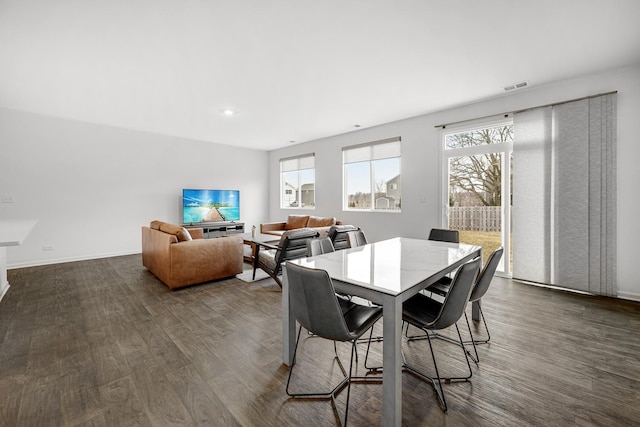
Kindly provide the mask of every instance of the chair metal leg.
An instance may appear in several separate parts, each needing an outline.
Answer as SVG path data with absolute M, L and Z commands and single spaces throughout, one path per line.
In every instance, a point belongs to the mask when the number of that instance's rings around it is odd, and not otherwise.
M 348 414 L 350 397 L 350 391 L 351 381 L 349 381 L 347 388 L 347 395 L 345 407 L 345 413 L 344 426 L 346 427 L 348 418 Z M 356 341 L 355 340 L 352 344 L 351 357 L 349 369 L 349 378 L 351 379 L 352 375 L 352 371 L 353 365 L 354 353 L 357 357 L 356 345 Z
M 444 377 L 440 376 L 435 356 L 432 345 L 432 338 L 437 338 L 430 334 L 425 330 L 431 353 L 436 376 L 432 377 L 425 373 L 407 364 L 403 357 L 403 368 L 431 382 L 436 392 L 440 404 L 444 412 L 447 413 L 447 406 L 442 385 L 443 380 L 448 382 L 467 381 L 471 378 L 473 373 L 470 365 L 468 352 L 467 352 L 462 343 L 462 337 L 456 323 L 456 329 L 459 339 L 458 345 L 462 348 L 468 368 L 469 374 L 463 377 Z
M 436 332 L 433 332 L 422 335 L 415 335 L 410 338 L 409 337 L 409 341 L 414 341 L 423 340 L 429 337 L 433 339 L 440 339 L 455 345 L 461 346 L 471 360 L 473 360 L 476 365 L 479 363 L 479 356 L 477 351 L 476 342 L 474 339 L 468 319 L 466 313 L 464 313 L 467 326 L 471 339 L 469 340 L 456 340 L 448 336 L 442 335 Z M 474 354 L 467 348 L 465 344 L 472 344 Z
M 408 335 L 408 325 L 405 335 L 409 341 L 414 341 L 427 339 L 428 334 L 432 338 L 442 339 L 443 340 L 457 345 L 461 345 L 467 353 L 470 358 L 477 364 L 479 363 L 479 357 L 476 346 L 479 344 L 484 344 L 490 342 L 490 336 L 486 322 L 481 307 L 480 312 L 488 338 L 486 339 L 479 339 L 475 338 L 472 332 L 468 316 L 465 311 L 464 315 L 468 330 L 471 339 L 458 341 L 450 337 L 439 334 L 436 332 L 427 333 L 419 335 Z M 471 353 L 466 347 L 466 345 L 472 344 L 474 354 Z
M 489 342 L 490 342 L 491 337 L 489 331 L 482 309 L 481 305 L 477 308 L 479 308 L 480 315 L 484 325 L 487 336 L 487 338 L 479 339 L 477 339 L 477 338 L 473 340 L 475 344 L 485 344 Z M 466 344 L 469 341 L 465 341 Z
M 476 345 L 467 314 L 466 315 L 466 312 L 464 313 L 465 319 L 471 339 L 470 341 L 473 347 L 475 356 L 471 355 L 464 345 L 466 342 L 461 340 L 462 345 L 464 349 L 474 362 L 474 363 L 478 364 L 479 362 L 479 356 L 478 354 Z
M 435 378 L 430 376 L 423 372 L 405 363 L 403 367 L 407 370 L 429 381 L 433 386 L 438 398 L 439 403 L 441 407 L 446 414 L 447 410 L 447 406 L 443 388 L 442 387 L 442 383 L 431 341 L 428 334 L 426 334 L 429 345 L 432 358 L 434 365 L 436 376 Z
M 357 341 L 357 343 L 369 343 L 372 341 L 378 342 L 382 342 L 383 340 L 383 336 L 378 336 L 374 337 L 372 336 L 374 324 L 371 329 L 371 333 L 369 338 L 359 338 Z
M 369 370 L 370 371 L 376 371 L 382 368 L 383 367 L 369 367 L 367 363 L 370 347 L 371 342 L 372 340 L 373 328 L 372 326 L 369 339 L 367 345 L 367 351 L 366 351 L 364 364 L 365 368 Z
M 350 397 L 350 388 L 352 381 L 370 383 L 369 378 L 363 377 L 353 377 L 353 362 L 355 357 L 357 360 L 357 340 L 352 341 L 349 369 L 348 376 L 338 355 L 336 341 L 333 342 L 335 358 L 345 378 L 333 389 L 329 392 L 317 393 L 291 393 L 289 389 L 292 374 L 296 361 L 296 356 L 301 334 L 302 327 L 300 325 L 296 341 L 296 346 L 294 350 L 292 365 L 290 369 L 286 387 L 286 394 L 293 398 L 324 399 L 329 399 L 339 425 L 347 427 L 348 413 Z M 347 386 L 347 393 L 344 424 L 339 415 L 336 403 L 336 396 Z M 373 332 L 371 327 L 370 338 Z M 380 380 L 375 380 L 375 382 L 380 382 Z
M 286 392 L 290 397 L 297 398 L 334 398 L 335 394 L 342 390 L 349 381 L 349 378 L 337 353 L 337 348 L 334 340 L 334 348 L 335 358 L 342 373 L 343 373 L 344 379 L 335 387 L 331 391 L 327 392 L 299 393 L 292 393 L 289 389 L 292 374 L 296 361 L 296 356 L 302 328 L 300 325 L 298 332 L 294 351 L 292 364 L 290 369 L 286 387 Z

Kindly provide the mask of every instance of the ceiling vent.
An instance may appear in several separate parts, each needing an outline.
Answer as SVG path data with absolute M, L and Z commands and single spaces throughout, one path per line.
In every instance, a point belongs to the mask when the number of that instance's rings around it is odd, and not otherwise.
M 510 91 L 527 87 L 529 85 L 527 81 L 523 81 L 525 82 L 522 82 L 511 85 L 504 87 L 505 92 L 506 91 Z

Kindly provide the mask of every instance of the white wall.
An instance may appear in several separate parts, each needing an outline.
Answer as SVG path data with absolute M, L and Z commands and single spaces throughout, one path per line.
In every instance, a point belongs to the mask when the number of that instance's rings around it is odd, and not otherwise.
M 181 219 L 181 190 L 185 188 L 238 189 L 241 195 L 241 218 L 247 228 L 265 221 L 268 213 L 268 154 L 263 151 L 244 149 L 36 115 L 0 108 L 0 195 L 13 195 L 15 203 L 0 203 L 0 219 L 37 219 L 38 223 L 22 246 L 7 248 L 9 268 L 141 252 L 141 227 L 156 219 L 178 223 Z M 54 245 L 55 251 L 43 251 L 44 245 Z
M 329 215 L 364 228 L 370 241 L 375 241 L 395 236 L 426 237 L 427 230 L 440 224 L 440 133 L 436 125 L 473 119 L 618 90 L 618 285 L 620 297 L 640 300 L 640 285 L 635 268 L 637 244 L 640 240 L 640 221 L 637 220 L 640 202 L 638 186 L 640 182 L 640 132 L 635 128 L 640 117 L 640 65 L 585 76 L 538 87 L 532 82 L 532 87 L 507 95 L 473 104 L 320 140 L 276 150 L 270 153 L 270 221 L 280 220 L 290 214 L 302 211 L 279 209 L 279 158 L 311 152 L 316 152 L 316 204 L 315 215 Z M 394 136 L 402 136 L 402 213 L 363 213 L 342 211 L 342 166 L 341 147 Z

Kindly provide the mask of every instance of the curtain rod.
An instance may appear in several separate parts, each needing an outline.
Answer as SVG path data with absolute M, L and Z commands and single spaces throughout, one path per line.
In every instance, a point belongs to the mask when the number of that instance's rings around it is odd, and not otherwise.
M 313 153 L 310 153 L 299 155 L 292 156 L 284 158 L 281 158 L 280 161 L 283 161 L 297 159 L 308 157 L 313 157 L 315 156 L 315 152 L 311 152 Z
M 519 110 L 513 112 L 514 114 L 532 110 L 534 109 L 560 105 L 572 102 L 574 102 L 594 98 L 607 95 L 616 94 L 618 91 L 611 91 L 594 95 L 586 96 L 574 99 L 553 103 L 523 109 Z
M 476 121 L 481 121 L 489 119 L 497 120 L 499 118 L 507 118 L 513 113 L 503 113 L 501 114 L 494 114 L 475 118 L 471 119 L 462 120 L 434 126 L 436 128 L 445 128 L 448 126 L 464 123 Z
M 492 118 L 497 118 L 498 116 L 502 116 L 506 118 L 513 114 L 520 113 L 534 109 L 560 105 L 568 103 L 607 95 L 615 94 L 619 91 L 612 91 L 608 92 L 598 94 L 586 96 L 569 100 L 541 105 L 536 106 L 518 110 L 509 113 L 495 114 L 466 120 L 462 120 L 458 121 L 434 126 L 436 128 L 442 128 L 444 129 L 448 126 L 467 122 L 471 121 L 487 119 Z

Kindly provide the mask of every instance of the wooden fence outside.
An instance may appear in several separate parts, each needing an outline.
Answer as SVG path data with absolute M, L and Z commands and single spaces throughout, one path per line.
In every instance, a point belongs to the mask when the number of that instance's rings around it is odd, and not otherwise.
M 497 232 L 501 231 L 501 206 L 477 206 L 473 207 L 449 207 L 449 228 L 464 231 L 478 231 Z

